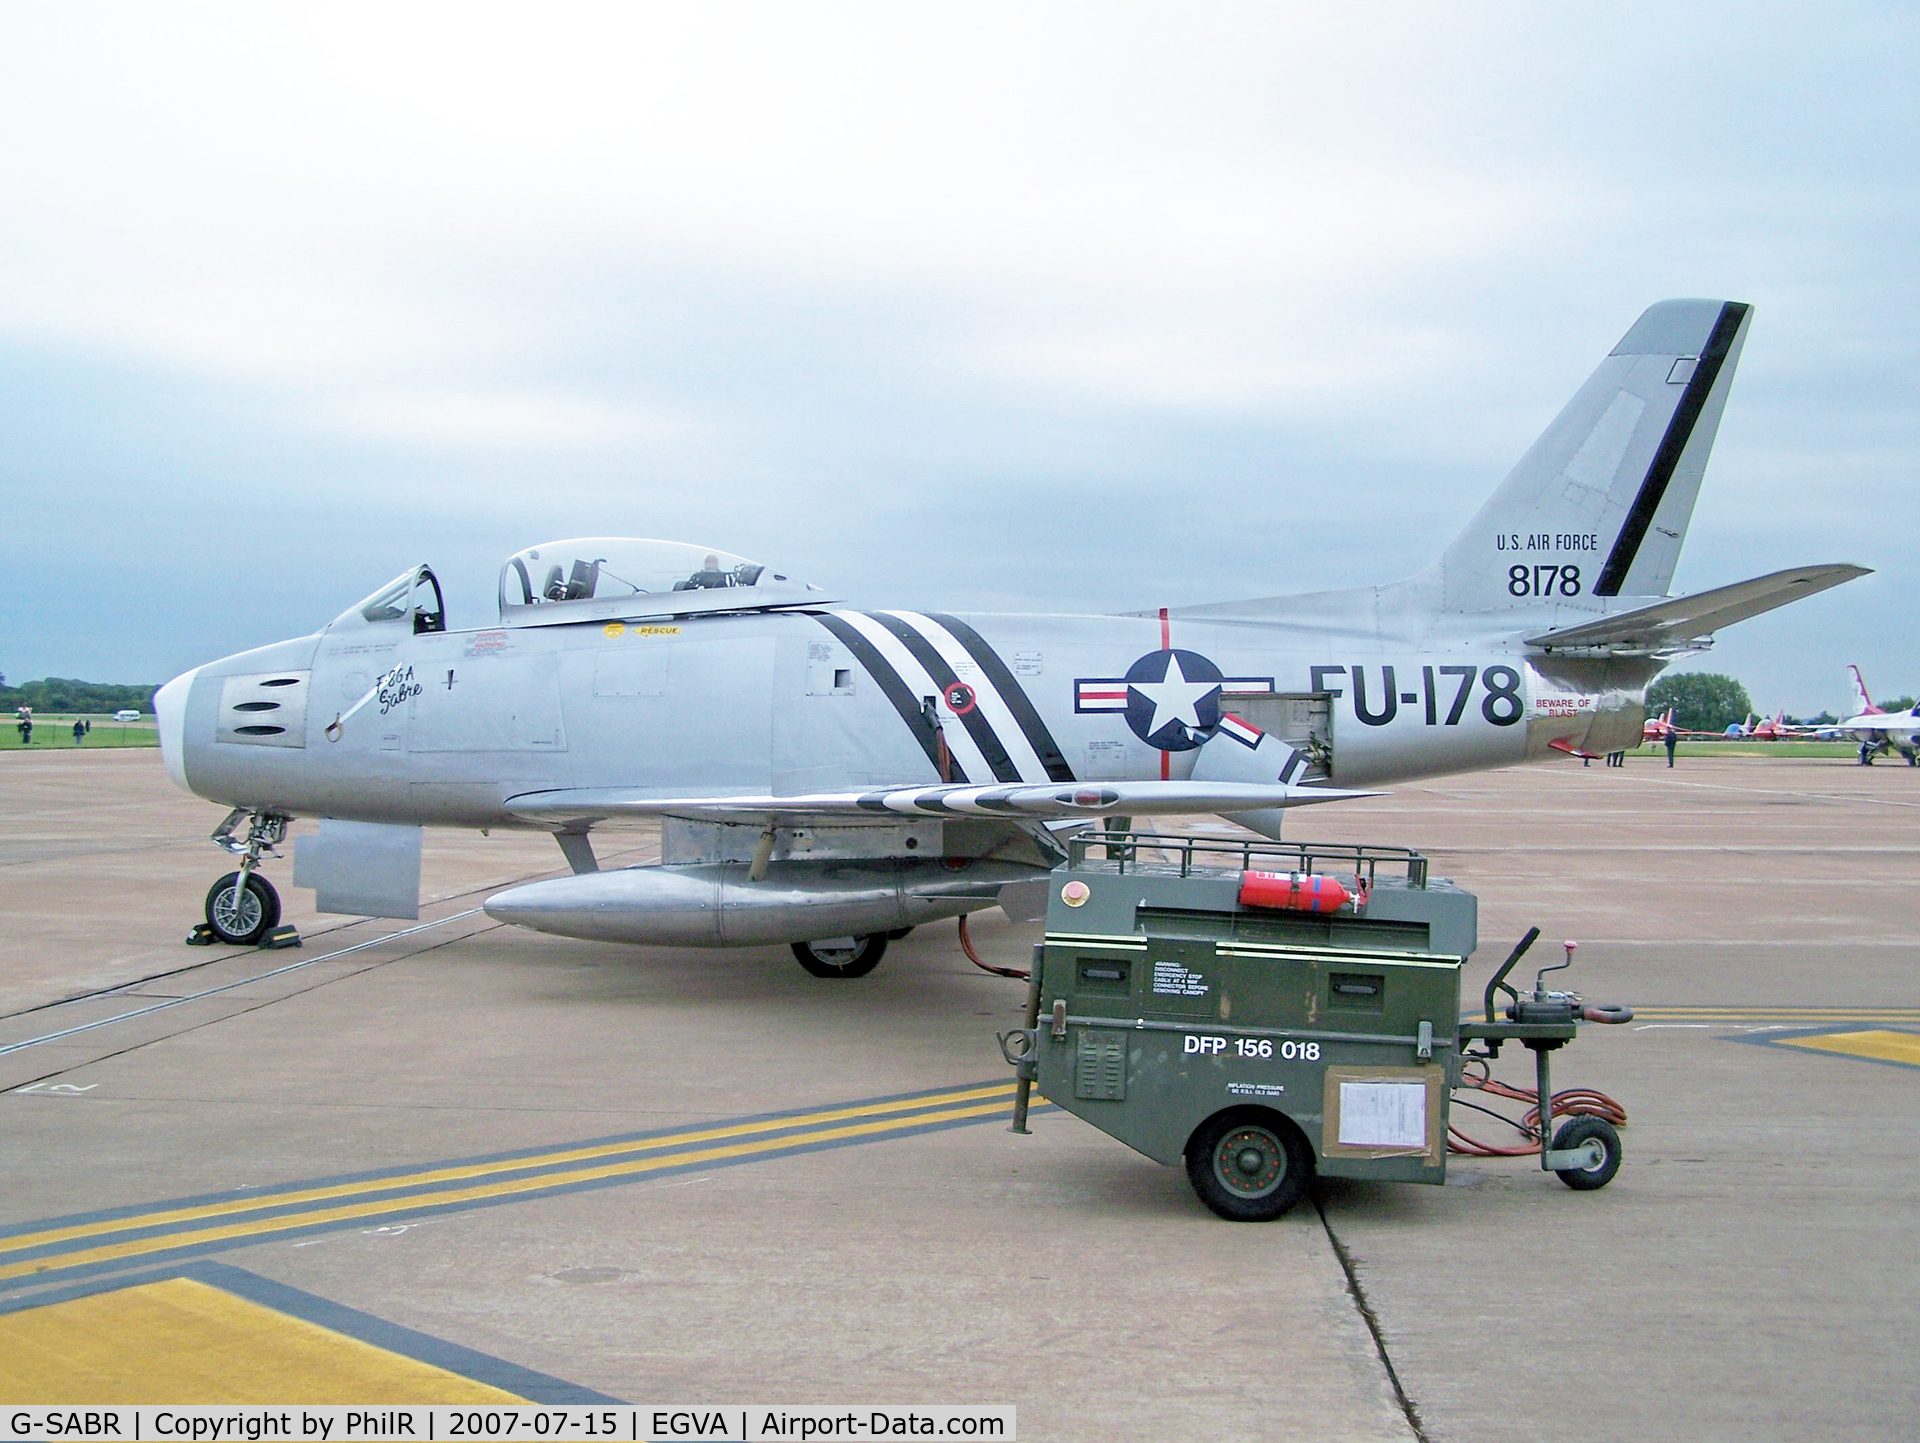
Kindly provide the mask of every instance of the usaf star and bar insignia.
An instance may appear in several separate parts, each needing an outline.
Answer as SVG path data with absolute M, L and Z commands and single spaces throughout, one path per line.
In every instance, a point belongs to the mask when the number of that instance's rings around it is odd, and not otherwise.
M 1222 711 L 1222 693 L 1261 693 L 1273 691 L 1273 678 L 1226 678 L 1216 664 L 1198 652 L 1169 648 L 1144 654 L 1119 678 L 1080 678 L 1075 681 L 1075 710 L 1079 713 L 1124 713 L 1129 728 L 1148 745 L 1162 751 L 1182 751 L 1200 747 L 1219 730 L 1247 747 L 1257 746 L 1262 733 L 1257 728 Z

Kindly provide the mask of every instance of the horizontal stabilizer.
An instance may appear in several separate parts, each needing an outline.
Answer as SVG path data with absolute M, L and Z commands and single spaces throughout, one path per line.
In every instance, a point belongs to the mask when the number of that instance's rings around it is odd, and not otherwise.
M 1144 780 L 1073 784 L 956 785 L 779 797 L 766 795 L 665 797 L 640 789 L 574 789 L 527 793 L 507 800 L 506 809 L 527 820 L 555 824 L 589 825 L 626 818 L 670 816 L 719 821 L 761 820 L 791 824 L 834 819 L 842 822 L 891 821 L 902 816 L 992 817 L 1039 820 L 1107 815 L 1169 815 L 1241 812 L 1306 805 L 1375 794 L 1303 785 Z
M 1527 637 L 1526 644 L 1549 652 L 1603 652 L 1615 654 L 1642 654 L 1685 649 L 1722 628 L 1865 575 L 1871 570 L 1846 563 L 1787 569 L 1753 579 Z

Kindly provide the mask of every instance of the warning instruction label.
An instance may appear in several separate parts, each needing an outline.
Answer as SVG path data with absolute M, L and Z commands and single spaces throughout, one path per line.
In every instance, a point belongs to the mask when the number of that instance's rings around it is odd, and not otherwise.
M 1179 962 L 1162 960 L 1153 963 L 1151 990 L 1157 995 L 1195 997 L 1205 996 L 1209 990 L 1205 975 L 1191 971 Z

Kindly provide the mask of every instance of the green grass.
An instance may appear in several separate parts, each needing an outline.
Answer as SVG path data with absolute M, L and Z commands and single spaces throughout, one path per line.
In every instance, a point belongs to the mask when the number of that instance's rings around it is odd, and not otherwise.
M 1854 742 L 1796 741 L 1767 742 L 1763 741 L 1683 741 L 1679 744 L 1678 757 L 1697 756 L 1745 755 L 1800 758 L 1840 758 L 1857 759 L 1858 747 Z M 1903 759 L 1895 752 L 1890 759 L 1904 765 Z M 1658 751 L 1664 761 L 1664 747 Z
M 81 745 L 81 750 L 126 747 L 158 748 L 156 723 L 150 715 L 137 722 L 120 724 L 107 715 L 94 714 L 90 718 L 93 728 Z M 71 727 L 76 714 L 47 714 L 35 713 L 30 750 L 76 749 Z M 10 716 L 0 716 L 0 750 L 23 750 L 16 719 Z

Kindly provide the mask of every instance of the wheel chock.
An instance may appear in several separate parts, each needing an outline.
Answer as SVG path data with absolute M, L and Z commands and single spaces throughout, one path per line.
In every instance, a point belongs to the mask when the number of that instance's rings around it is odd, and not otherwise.
M 209 925 L 204 922 L 196 925 L 186 939 L 186 945 L 200 947 L 213 945 L 219 940 Z
M 302 940 L 294 926 L 284 924 L 271 929 L 256 945 L 262 950 L 274 950 L 302 947 Z

